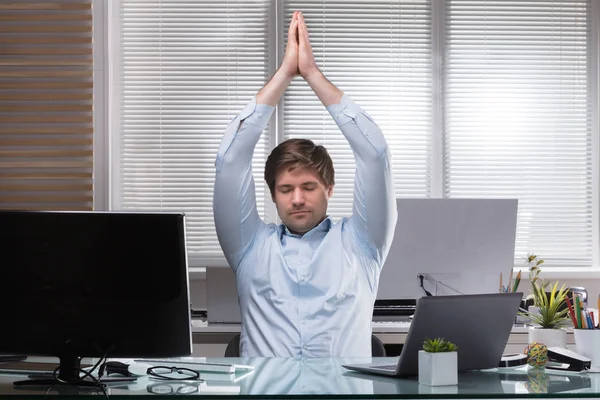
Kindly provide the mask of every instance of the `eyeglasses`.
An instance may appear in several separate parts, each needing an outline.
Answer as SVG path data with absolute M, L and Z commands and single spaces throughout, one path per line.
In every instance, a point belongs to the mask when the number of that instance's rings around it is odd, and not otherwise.
M 171 367 L 160 366 L 156 366 L 147 369 L 147 374 L 155 378 L 167 380 L 196 380 L 200 377 L 200 373 L 194 370 L 189 369 L 185 368 Z
M 205 381 L 201 380 L 200 381 L 191 383 L 185 383 L 181 382 L 173 383 L 157 383 L 146 386 L 149 393 L 164 395 L 185 395 L 194 394 L 200 392 L 200 386 Z

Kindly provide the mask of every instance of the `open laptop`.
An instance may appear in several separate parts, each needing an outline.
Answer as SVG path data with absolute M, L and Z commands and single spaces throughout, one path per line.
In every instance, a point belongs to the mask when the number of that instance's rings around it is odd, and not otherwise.
M 418 376 L 418 352 L 426 338 L 444 337 L 458 346 L 458 371 L 494 368 L 498 367 L 512 329 L 523 293 L 494 293 L 485 294 L 422 297 L 418 302 L 415 313 L 399 358 L 396 364 L 385 364 L 380 363 L 343 365 L 344 368 L 355 371 L 392 376 Z

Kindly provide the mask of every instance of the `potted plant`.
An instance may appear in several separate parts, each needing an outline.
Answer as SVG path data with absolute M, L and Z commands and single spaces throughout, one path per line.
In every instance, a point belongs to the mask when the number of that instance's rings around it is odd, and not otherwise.
M 566 302 L 568 288 L 564 285 L 558 290 L 558 282 L 555 282 L 550 292 L 547 292 L 548 283 L 542 280 L 541 283 L 536 282 L 531 285 L 531 289 L 535 307 L 530 307 L 526 314 L 531 321 L 535 325 L 530 328 L 528 338 L 529 343 L 539 342 L 543 343 L 548 347 L 566 347 L 566 332 L 565 328 L 569 322 L 568 310 Z
M 457 355 L 458 347 L 454 344 L 444 338 L 436 338 L 432 339 L 426 338 L 418 355 L 419 383 L 425 385 L 434 386 L 457 385 L 458 381 L 458 362 Z

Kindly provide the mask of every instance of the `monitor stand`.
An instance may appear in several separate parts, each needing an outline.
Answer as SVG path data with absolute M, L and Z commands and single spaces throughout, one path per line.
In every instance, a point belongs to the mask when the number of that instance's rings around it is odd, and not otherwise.
M 59 369 L 57 379 L 53 377 L 36 378 L 13 382 L 13 386 L 44 386 L 65 385 L 85 387 L 100 387 L 102 383 L 84 380 L 80 378 L 81 368 L 81 358 L 73 355 L 66 356 L 59 356 Z

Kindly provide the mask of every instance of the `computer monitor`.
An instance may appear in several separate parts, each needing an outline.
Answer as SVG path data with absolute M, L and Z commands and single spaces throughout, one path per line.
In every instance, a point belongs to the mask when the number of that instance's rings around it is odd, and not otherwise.
M 80 361 L 84 357 L 164 357 L 187 356 L 192 353 L 192 344 L 185 222 L 184 213 L 104 212 L 0 211 L 0 256 L 1 261 L 0 318 L 3 327 L 0 331 L 0 354 L 18 354 L 32 356 L 54 356 L 60 359 L 59 379 L 68 382 L 78 382 Z
M 514 265 L 514 254 L 518 203 L 517 199 L 445 199 L 423 198 L 398 198 L 397 203 L 398 217 L 394 238 L 380 277 L 377 300 L 408 299 L 417 299 L 427 294 L 420 286 L 419 274 L 424 276 L 423 285 L 432 295 L 478 294 L 499 292 L 500 272 L 504 277 L 504 282 L 508 282 L 510 272 Z

